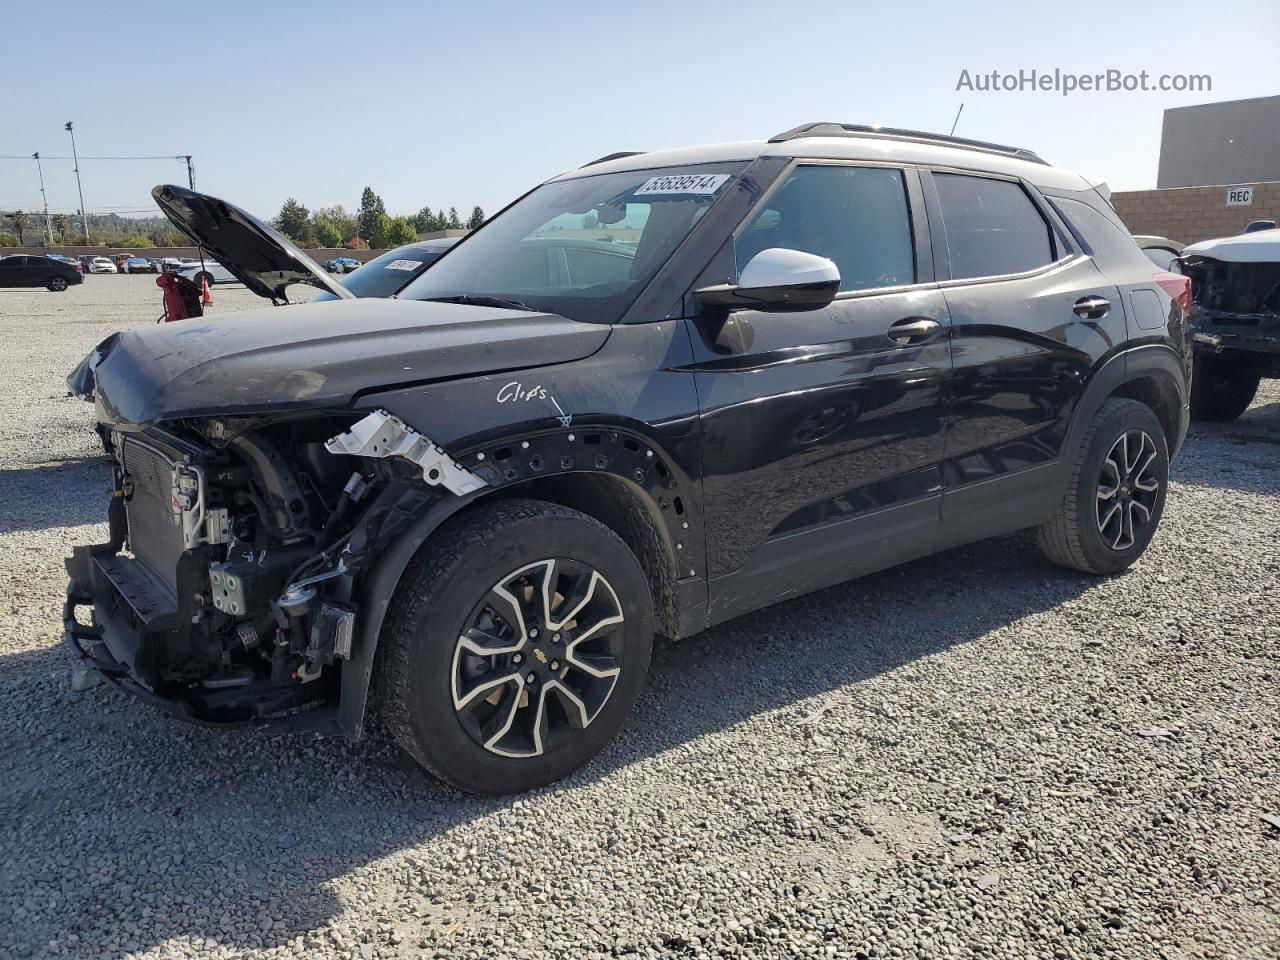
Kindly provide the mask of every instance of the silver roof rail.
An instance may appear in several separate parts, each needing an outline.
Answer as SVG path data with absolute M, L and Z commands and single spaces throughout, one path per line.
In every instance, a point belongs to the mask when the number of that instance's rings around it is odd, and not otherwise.
M 598 164 L 614 160 L 641 155 L 646 151 L 621 151 L 609 154 L 596 159 L 582 165 L 584 167 Z
M 1050 165 L 1033 151 L 1027 149 L 964 138 L 919 131 L 869 125 L 862 125 L 830 122 L 805 123 L 771 137 L 769 143 L 778 143 L 810 137 L 855 137 L 885 139 L 948 146 L 1007 156 L 1045 165 Z

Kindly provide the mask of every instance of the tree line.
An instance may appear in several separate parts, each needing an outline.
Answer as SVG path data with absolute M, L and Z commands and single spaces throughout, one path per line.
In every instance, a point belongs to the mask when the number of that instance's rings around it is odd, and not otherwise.
M 162 217 L 129 218 L 114 214 L 89 214 L 88 219 L 91 245 L 127 247 L 187 246 L 191 242 Z M 0 214 L 0 247 L 11 247 L 41 244 L 47 242 L 43 213 L 14 210 Z M 55 245 L 82 245 L 84 241 L 84 225 L 80 215 L 52 214 L 49 219 Z
M 359 207 L 353 214 L 340 205 L 311 210 L 291 196 L 286 200 L 274 221 L 275 227 L 301 247 L 336 247 L 386 249 L 417 241 L 420 233 L 449 229 L 475 229 L 483 223 L 485 215 L 480 205 L 474 207 L 465 223 L 456 208 L 434 210 L 424 206 L 416 215 L 391 217 L 387 213 L 383 201 L 369 186 L 362 191 Z

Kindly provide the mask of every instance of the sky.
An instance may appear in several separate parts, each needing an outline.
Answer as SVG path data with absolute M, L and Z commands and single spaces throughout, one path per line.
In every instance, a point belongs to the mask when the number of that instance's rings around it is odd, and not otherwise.
M 186 165 L 176 160 L 114 161 L 87 157 L 193 155 L 197 187 L 270 218 L 290 195 L 308 206 L 357 206 L 362 188 L 371 185 L 393 215 L 456 205 L 464 219 L 476 203 L 491 213 L 544 179 L 608 153 L 771 136 L 807 120 L 834 120 L 948 132 L 963 102 L 956 135 L 1030 147 L 1051 162 L 1104 180 L 1117 190 L 1155 187 L 1162 111 L 1175 106 L 1280 94 L 1280 1 L 1039 3 L 875 2 L 653 2 L 631 5 L 579 2 L 396 3 L 219 1 L 211 4 L 125 11 L 119 4 L 70 0 L 57 4 L 58 31 L 50 33 L 48 5 L 0 0 L 4 53 L 0 61 L 0 157 L 0 186 L 0 209 L 42 208 L 33 151 L 52 158 L 71 154 L 64 122 L 74 121 L 87 209 L 156 212 L 148 191 L 156 183 L 185 182 Z M 1209 75 L 1211 91 L 1077 92 L 957 90 L 963 77 L 1028 70 Z M 79 208 L 72 162 L 49 158 L 43 171 L 51 213 Z

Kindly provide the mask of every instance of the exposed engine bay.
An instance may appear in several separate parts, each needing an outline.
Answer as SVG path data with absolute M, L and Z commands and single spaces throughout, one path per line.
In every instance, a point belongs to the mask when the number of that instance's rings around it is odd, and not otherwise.
M 380 411 L 352 424 L 350 417 L 188 419 L 134 432 L 98 428 L 115 470 L 109 544 L 77 548 L 68 566 L 73 578 L 66 615 L 68 636 L 108 678 L 193 720 L 230 724 L 286 714 L 329 700 L 343 661 L 350 659 L 359 611 L 355 590 L 358 575 L 384 542 L 403 529 L 400 520 L 420 512 L 422 500 L 481 488 L 486 482 L 458 465 L 427 438 Z M 74 608 L 92 604 L 93 622 L 79 623 Z
M 1275 354 L 1275 359 L 1280 362 L 1280 262 L 1234 262 L 1202 256 L 1189 256 L 1182 261 L 1182 269 L 1192 280 L 1194 308 L 1192 318 L 1198 348 L 1210 347 L 1217 352 L 1250 351 L 1255 361 L 1265 362 L 1268 354 Z

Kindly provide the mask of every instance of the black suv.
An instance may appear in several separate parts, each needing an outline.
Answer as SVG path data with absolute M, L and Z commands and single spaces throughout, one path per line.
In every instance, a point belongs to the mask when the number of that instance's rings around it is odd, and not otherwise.
M 115 465 L 109 543 L 75 548 L 64 626 L 71 645 L 120 687 L 190 720 L 361 735 L 371 702 L 420 764 L 462 789 L 503 793 L 549 783 L 583 764 L 617 733 L 643 684 L 654 634 L 677 638 L 788 598 L 969 541 L 1030 527 L 1055 562 L 1097 575 L 1124 570 L 1144 552 L 1163 514 L 1169 463 L 1186 434 L 1190 356 L 1184 329 L 1190 294 L 1186 277 L 1155 271 L 1097 188 L 1023 150 L 918 133 L 811 123 L 763 141 L 603 158 L 534 188 L 389 298 L 357 299 L 270 228 L 225 202 L 171 186 L 154 193 L 170 218 L 250 287 L 278 301 L 294 280 L 327 288 L 338 300 L 132 329 L 105 340 L 71 377 L 74 390 L 95 400 L 101 436 Z

